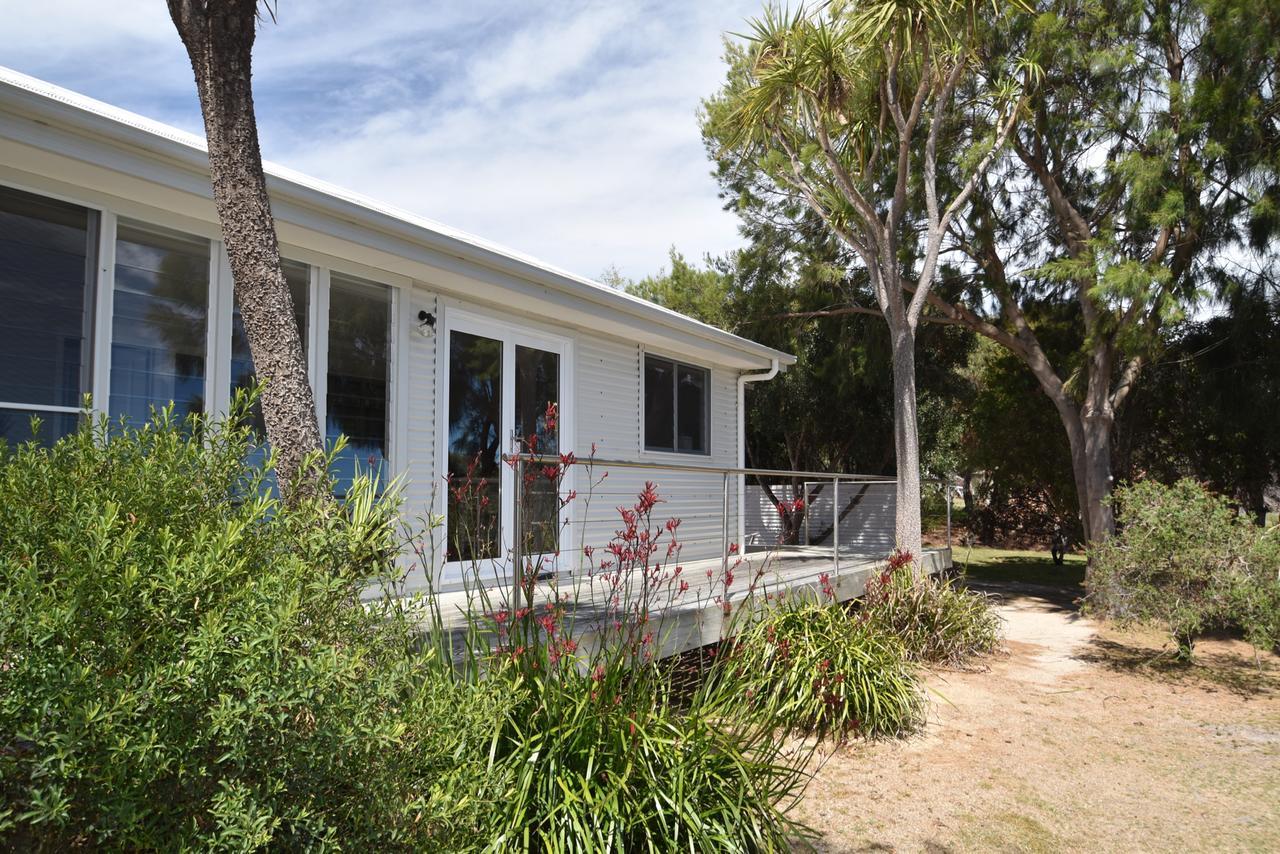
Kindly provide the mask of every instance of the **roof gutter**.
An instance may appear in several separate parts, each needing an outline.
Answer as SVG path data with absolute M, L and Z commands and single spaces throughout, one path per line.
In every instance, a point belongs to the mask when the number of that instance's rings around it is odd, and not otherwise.
M 775 356 L 771 361 L 771 367 L 766 371 L 754 373 L 742 373 L 738 375 L 737 392 L 737 443 L 738 469 L 746 469 L 745 422 L 746 418 L 745 407 L 745 391 L 747 383 L 768 381 L 776 377 L 781 369 L 780 360 Z M 737 542 L 740 552 L 745 554 L 745 502 L 746 474 L 739 475 L 737 511 Z

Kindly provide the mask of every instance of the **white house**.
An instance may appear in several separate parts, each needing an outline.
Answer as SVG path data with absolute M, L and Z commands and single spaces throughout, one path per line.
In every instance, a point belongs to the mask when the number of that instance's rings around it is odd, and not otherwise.
M 268 164 L 266 169 L 286 271 L 298 313 L 323 432 L 351 438 L 339 474 L 367 465 L 406 479 L 406 516 L 447 511 L 442 478 L 473 463 L 494 499 L 499 537 L 469 556 L 437 551 L 444 582 L 456 581 L 459 557 L 501 558 L 513 527 L 512 474 L 498 459 L 515 436 L 540 433 L 541 449 L 678 466 L 678 470 L 613 469 L 570 536 L 604 543 L 617 525 L 614 506 L 631 500 L 646 479 L 660 482 L 664 515 L 680 516 L 687 557 L 720 555 L 724 507 L 740 542 L 742 480 L 721 470 L 743 466 L 743 395 L 746 382 L 771 377 L 795 358 L 472 236 Z M 0 67 L 0 438 L 27 439 L 31 412 L 41 416 L 45 441 L 73 429 L 82 395 L 89 392 L 98 411 L 144 420 L 151 406 L 174 402 L 178 411 L 224 412 L 234 389 L 253 374 L 211 195 L 204 140 Z M 559 429 L 550 432 L 538 417 L 548 401 L 559 406 Z

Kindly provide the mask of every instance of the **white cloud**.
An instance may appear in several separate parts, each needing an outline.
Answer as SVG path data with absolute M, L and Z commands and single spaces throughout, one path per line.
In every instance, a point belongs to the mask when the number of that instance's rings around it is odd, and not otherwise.
M 739 243 L 734 216 L 722 210 L 696 125 L 695 110 L 722 80 L 721 38 L 761 8 L 760 0 L 708 2 L 525 4 L 486 0 L 465 4 L 383 0 L 377 3 L 281 2 L 279 23 L 263 27 L 255 54 L 255 91 L 266 156 L 285 165 L 466 230 L 586 275 L 596 275 L 612 263 L 635 278 L 659 269 L 673 243 L 689 256 L 722 252 Z M 121 4 L 77 3 L 75 15 L 54 19 L 25 12 L 0 32 L 0 60 L 26 72 L 196 131 L 200 121 L 185 55 L 159 0 Z

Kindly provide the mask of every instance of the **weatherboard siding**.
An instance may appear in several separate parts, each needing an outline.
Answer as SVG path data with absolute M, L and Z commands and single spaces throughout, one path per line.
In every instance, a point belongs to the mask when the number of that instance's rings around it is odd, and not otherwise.
M 737 372 L 705 363 L 711 372 L 710 435 L 711 454 L 701 455 L 647 452 L 643 448 L 642 371 L 644 348 L 639 342 L 616 341 L 587 332 L 577 336 L 577 455 L 585 460 L 595 448 L 596 458 L 647 462 L 658 467 L 641 469 L 598 466 L 581 470 L 576 485 L 579 493 L 573 517 L 572 544 L 575 550 L 585 544 L 599 548 L 608 544 L 621 524 L 618 507 L 634 504 L 646 481 L 655 483 L 662 501 L 653 514 L 654 525 L 664 525 L 668 518 L 680 518 L 681 559 L 692 560 L 721 554 L 723 530 L 724 475 L 716 470 L 703 473 L 662 469 L 662 464 L 732 467 L 737 466 Z M 729 539 L 736 539 L 737 477 L 729 477 Z M 663 356 L 681 356 L 664 351 Z

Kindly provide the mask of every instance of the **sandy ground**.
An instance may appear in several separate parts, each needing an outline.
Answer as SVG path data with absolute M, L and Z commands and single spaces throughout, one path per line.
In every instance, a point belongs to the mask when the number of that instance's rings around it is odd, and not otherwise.
M 1280 851 L 1280 658 L 1267 656 L 1257 665 L 1251 648 L 1236 640 L 1205 641 L 1197 646 L 1198 664 L 1188 669 L 1159 656 L 1163 640 L 1156 634 L 1122 633 L 1079 617 L 1065 595 L 1047 588 L 1012 586 L 1001 589 L 1007 651 L 976 672 L 931 672 L 926 680 L 933 704 L 925 732 L 904 741 L 850 744 L 825 757 L 796 812 L 822 835 L 813 842 L 817 851 Z

